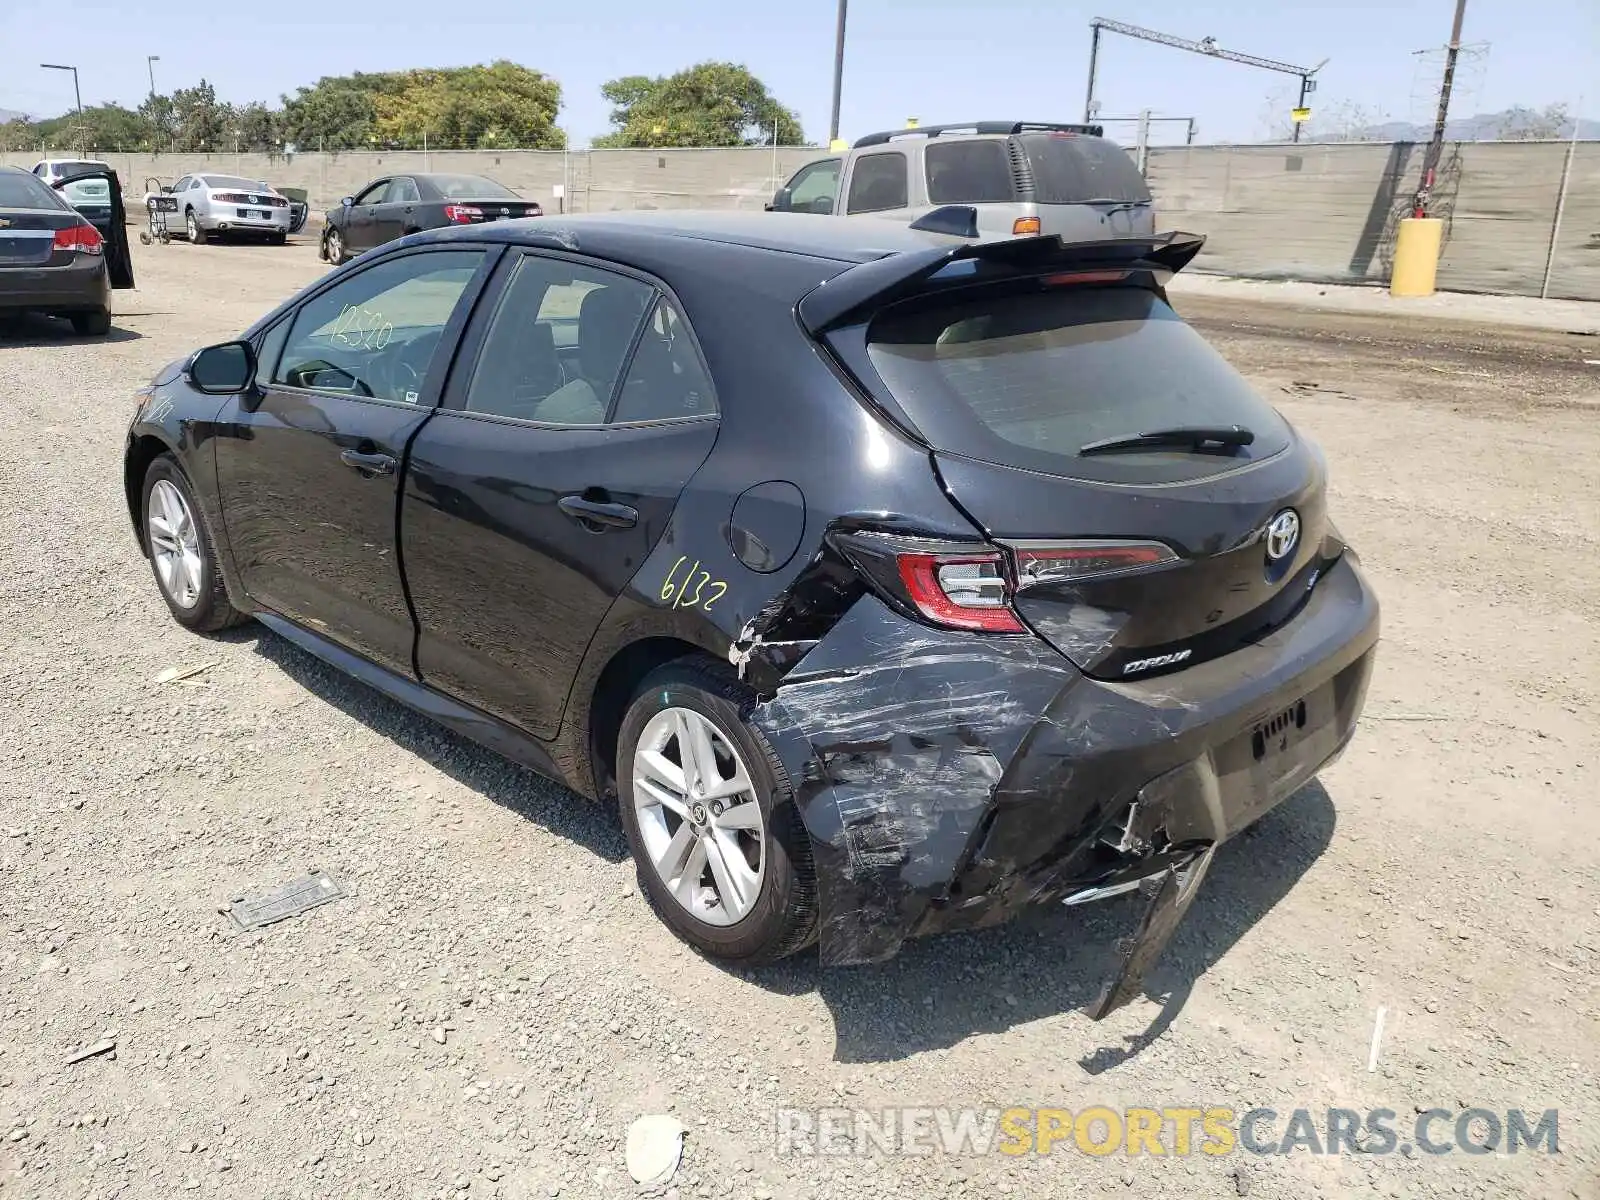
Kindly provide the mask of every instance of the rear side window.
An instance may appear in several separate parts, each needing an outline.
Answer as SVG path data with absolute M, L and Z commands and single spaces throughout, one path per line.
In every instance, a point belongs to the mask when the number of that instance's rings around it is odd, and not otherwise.
M 936 204 L 1009 203 L 1015 199 L 1014 186 L 1005 144 L 997 140 L 965 140 L 951 142 L 933 141 L 926 147 L 925 156 L 929 200 Z
M 0 207 L 58 209 L 69 206 L 59 199 L 57 194 L 35 176 L 18 171 L 0 170 Z
M 1204 477 L 1278 453 L 1289 441 L 1288 425 L 1225 360 L 1152 291 L 1137 287 L 1078 286 L 936 304 L 879 318 L 869 329 L 869 357 L 891 394 L 936 449 L 1026 469 L 1081 479 L 1131 483 L 1173 482 Z M 1236 425 L 1247 427 L 1257 435 L 1253 444 L 1229 456 L 1168 448 L 1082 457 L 1080 447 L 1097 440 L 1188 425 Z
M 655 295 L 653 288 L 633 278 L 556 259 L 523 256 L 498 305 L 469 385 L 465 410 L 561 425 L 604 424 L 618 377 Z
M 848 213 L 880 211 L 906 207 L 908 203 L 908 174 L 905 155 L 898 151 L 864 155 L 857 160 L 851 172 L 847 208 Z
M 1081 203 L 1093 200 L 1138 203 L 1151 201 L 1151 194 L 1133 159 L 1120 147 L 1106 139 L 1077 135 L 1037 133 L 1021 135 L 1020 141 L 1034 175 L 1036 200 L 1042 203 Z

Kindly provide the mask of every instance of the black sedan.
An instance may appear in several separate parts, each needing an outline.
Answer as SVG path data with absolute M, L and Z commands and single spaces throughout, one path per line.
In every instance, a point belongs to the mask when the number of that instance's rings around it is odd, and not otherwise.
M 60 184 L 88 179 L 105 180 L 109 187 L 108 206 L 111 216 L 105 233 L 68 203 L 57 190 L 21 168 L 0 166 L 0 317 L 31 312 L 68 318 L 78 335 L 103 336 L 111 330 L 111 289 L 133 287 L 121 195 L 114 172 L 97 170 L 74 175 Z
M 679 937 L 720 960 L 759 964 L 818 941 L 825 965 L 885 960 L 910 936 L 1000 922 L 1028 904 L 1085 902 L 1149 886 L 1144 931 L 1093 1010 L 1101 1016 L 1126 1000 L 1193 898 L 1217 847 L 1309 781 L 1352 738 L 1374 661 L 1379 609 L 1356 561 L 1328 518 L 1325 460 L 1167 305 L 1164 284 L 1201 246 L 1187 234 L 1076 245 L 1051 237 L 984 243 L 968 210 L 940 210 L 909 227 L 790 215 L 658 212 L 513 222 L 411 236 L 319 281 L 243 333 L 164 369 L 131 422 L 123 476 L 131 520 L 171 615 L 190 630 L 215 631 L 251 618 L 352 675 L 591 798 L 619 804 L 645 896 Z
M 336 266 L 368 249 L 420 231 L 542 215 L 540 204 L 525 200 L 500 183 L 482 176 L 438 173 L 396 175 L 373 180 L 355 196 L 345 197 L 338 209 L 327 212 L 320 257 Z

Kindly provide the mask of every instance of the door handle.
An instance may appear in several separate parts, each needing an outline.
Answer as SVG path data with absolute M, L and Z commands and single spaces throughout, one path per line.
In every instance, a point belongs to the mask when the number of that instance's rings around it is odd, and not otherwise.
M 366 453 L 348 449 L 340 452 L 340 461 L 366 476 L 387 475 L 393 474 L 397 464 L 393 457 L 383 453 Z
M 634 528 L 640 518 L 637 510 L 626 505 L 588 500 L 580 495 L 571 495 L 560 498 L 558 505 L 562 512 L 586 525 L 620 529 Z

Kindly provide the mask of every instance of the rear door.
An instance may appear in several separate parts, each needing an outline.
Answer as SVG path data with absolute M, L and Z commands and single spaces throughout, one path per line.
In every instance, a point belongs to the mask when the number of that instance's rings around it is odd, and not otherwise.
M 449 384 L 446 404 L 418 435 L 411 448 L 400 518 L 407 584 L 419 626 L 417 658 L 422 681 L 540 737 L 555 735 L 572 681 L 595 630 L 663 533 L 685 483 L 710 452 L 718 422 L 711 385 L 680 309 L 655 281 L 568 256 L 508 252 L 493 292 L 480 305 Z M 575 325 L 577 356 L 564 367 L 556 346 L 556 323 Z
M 954 500 L 990 537 L 1012 547 L 1018 580 L 1017 611 L 1044 637 L 1091 675 L 1120 678 L 1199 663 L 1257 639 L 1292 616 L 1325 566 L 1324 470 L 1320 455 L 1151 289 L 1074 283 L 979 299 L 934 299 L 872 323 L 868 356 L 878 378 L 934 447 L 936 466 Z M 1183 427 L 1209 429 L 1220 439 L 1112 448 L 1111 440 Z
M 244 589 L 261 604 L 398 673 L 412 675 L 414 628 L 404 593 L 396 542 L 398 487 L 407 444 L 434 407 L 450 355 L 497 247 L 419 247 L 342 276 L 286 316 L 264 339 L 258 398 L 235 398 L 219 417 L 214 447 L 225 525 Z
M 1026 166 L 1044 235 L 1059 234 L 1070 241 L 1155 232 L 1152 196 L 1132 157 L 1119 145 L 1102 138 L 1059 131 L 1023 133 L 1015 138 Z

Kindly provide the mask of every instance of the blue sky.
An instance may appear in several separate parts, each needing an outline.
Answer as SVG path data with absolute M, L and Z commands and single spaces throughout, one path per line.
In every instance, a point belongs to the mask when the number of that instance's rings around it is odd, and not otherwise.
M 600 84 L 620 74 L 663 74 L 707 58 L 744 62 L 801 118 L 809 138 L 825 140 L 829 115 L 835 0 L 591 0 L 509 6 L 390 0 L 366 6 L 316 2 L 204 5 L 189 19 L 177 8 L 107 0 L 50 0 L 49 13 L 20 2 L 0 6 L 0 107 L 45 115 L 72 107 L 71 76 L 36 68 L 43 61 L 75 63 L 80 69 L 84 103 L 137 103 L 148 89 L 145 55 L 159 54 L 155 83 L 163 91 L 208 77 L 228 101 L 269 100 L 323 75 L 422 66 L 459 65 L 505 57 L 554 75 L 564 86 L 563 124 L 577 146 L 608 128 Z M 1099 15 L 1288 62 L 1311 64 L 1328 57 L 1317 99 L 1326 107 L 1351 102 L 1373 115 L 1417 120 L 1415 50 L 1445 42 L 1454 0 L 1288 0 L 1226 4 L 1164 0 L 1092 0 L 1088 7 L 1058 0 L 851 0 L 842 122 L 845 137 L 919 120 L 1076 119 L 1081 116 L 1091 16 Z M 1463 116 L 1510 106 L 1582 101 L 1585 115 L 1600 115 L 1600 0 L 1469 0 L 1463 41 L 1492 44 Z M 1281 102 L 1294 80 L 1116 36 L 1103 45 L 1099 91 L 1108 117 L 1150 108 L 1164 115 L 1197 117 L 1202 141 L 1257 139 L 1272 97 Z M 1112 129 L 1131 141 L 1129 126 Z

